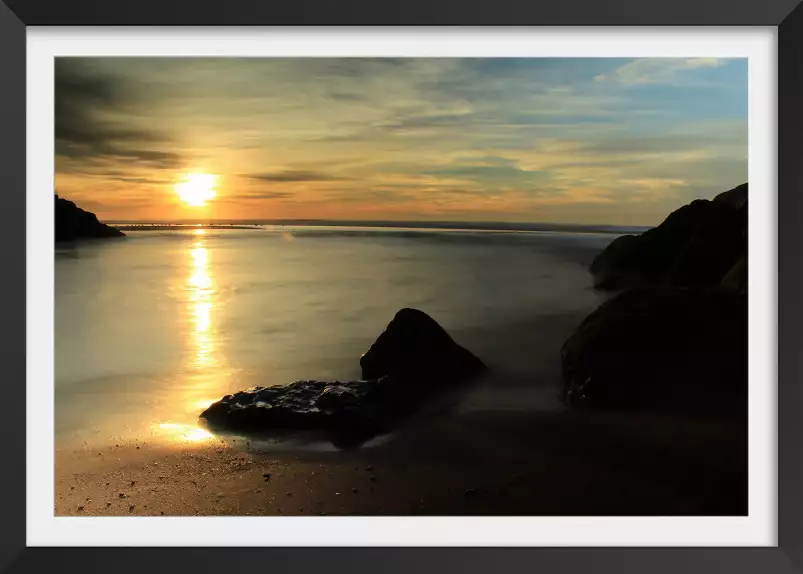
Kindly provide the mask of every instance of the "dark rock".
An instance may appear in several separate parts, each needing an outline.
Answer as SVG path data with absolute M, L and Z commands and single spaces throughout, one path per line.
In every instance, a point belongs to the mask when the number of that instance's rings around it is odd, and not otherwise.
M 723 278 L 721 284 L 723 287 L 741 292 L 746 294 L 747 288 L 748 276 L 747 261 L 747 257 L 742 257 L 726 274 Z
M 55 195 L 55 241 L 60 242 L 86 238 L 100 238 L 123 237 L 124 233 L 115 228 L 99 222 L 95 214 L 84 210 L 78 207 L 71 201 L 66 200 Z
M 635 286 L 656 285 L 689 286 L 711 286 L 720 284 L 725 275 L 747 252 L 747 183 L 717 196 L 712 200 L 696 200 L 672 213 L 658 226 L 639 235 L 625 235 L 614 240 L 593 262 L 590 269 L 595 278 L 595 287 L 602 289 L 617 289 Z
M 201 415 L 210 425 L 240 430 L 295 429 L 306 429 L 341 430 L 374 427 L 391 418 L 392 414 L 404 405 L 398 385 L 392 377 L 385 377 L 379 380 L 334 382 L 310 381 L 296 381 L 286 386 L 256 387 L 227 396 L 207 408 Z M 390 400 L 391 395 L 401 400 L 395 402 Z
M 745 208 L 747 206 L 748 198 L 748 184 L 745 183 L 731 190 L 721 193 L 715 197 L 713 201 L 719 203 L 727 205 L 732 208 L 737 210 Z
M 402 418 L 409 415 L 433 393 L 428 390 L 409 385 L 396 377 L 387 376 L 376 380 L 332 382 L 312 381 L 296 381 L 286 386 L 256 387 L 230 395 L 211 405 L 200 415 L 213 430 L 231 430 L 259 433 L 274 430 L 317 430 L 327 432 L 338 447 L 355 446 L 371 437 L 391 429 Z
M 405 308 L 399 311 L 371 347 L 359 358 L 364 379 L 375 379 L 388 375 L 397 375 L 411 384 L 432 382 L 445 383 L 464 381 L 487 369 L 484 363 L 470 352 L 456 343 L 437 322 L 425 313 L 415 309 Z
M 585 403 L 618 408 L 629 407 L 714 412 L 745 412 L 747 396 L 747 299 L 746 294 L 723 288 L 684 288 L 662 287 L 630 289 L 606 302 L 584 320 L 562 347 L 562 361 L 565 399 L 571 404 Z

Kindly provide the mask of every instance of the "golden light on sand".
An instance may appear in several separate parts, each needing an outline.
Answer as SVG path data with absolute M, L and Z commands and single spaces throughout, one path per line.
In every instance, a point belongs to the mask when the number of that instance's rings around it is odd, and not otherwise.
M 175 186 L 176 191 L 180 199 L 189 206 L 200 207 L 205 206 L 207 202 L 213 199 L 217 194 L 216 189 L 218 181 L 218 177 L 214 175 L 199 173 L 188 173 Z
M 214 439 L 214 435 L 202 428 L 186 424 L 172 423 L 161 423 L 156 426 L 160 434 L 165 434 L 169 440 L 180 442 L 199 442 Z

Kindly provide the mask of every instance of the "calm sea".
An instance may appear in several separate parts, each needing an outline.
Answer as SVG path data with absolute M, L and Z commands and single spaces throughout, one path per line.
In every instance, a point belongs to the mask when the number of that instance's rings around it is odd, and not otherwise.
M 374 340 L 400 307 L 416 307 L 433 316 L 454 338 L 483 359 L 492 368 L 486 378 L 461 402 L 460 409 L 504 411 L 510 409 L 550 410 L 559 408 L 559 347 L 579 321 L 602 301 L 592 289 L 587 265 L 617 234 L 555 231 L 502 232 L 418 229 L 267 226 L 253 229 L 184 229 L 130 231 L 127 238 L 55 248 L 55 370 L 57 446 L 83 442 L 105 443 L 137 437 L 172 440 L 199 440 L 208 435 L 198 425 L 198 412 L 223 395 L 253 385 L 285 384 L 297 379 L 359 379 L 359 356 Z

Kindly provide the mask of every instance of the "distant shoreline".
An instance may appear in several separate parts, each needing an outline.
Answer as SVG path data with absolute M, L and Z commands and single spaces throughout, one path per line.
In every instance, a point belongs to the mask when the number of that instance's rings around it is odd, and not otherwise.
M 201 223 L 195 222 L 170 223 L 166 222 L 108 222 L 113 226 L 124 231 L 153 230 L 179 230 L 196 228 L 201 229 L 259 229 L 277 227 L 328 227 L 364 229 L 376 228 L 463 231 L 499 231 L 542 232 L 607 233 L 615 234 L 632 233 L 643 233 L 651 226 L 631 226 L 529 223 L 481 222 L 431 222 L 409 221 L 348 221 L 326 220 L 266 220 L 264 221 L 242 221 Z

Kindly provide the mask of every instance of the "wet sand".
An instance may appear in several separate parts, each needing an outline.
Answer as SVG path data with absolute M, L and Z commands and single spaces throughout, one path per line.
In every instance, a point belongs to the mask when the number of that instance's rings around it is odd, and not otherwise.
M 133 442 L 97 449 L 57 450 L 55 461 L 55 515 L 172 516 L 217 515 L 666 515 L 745 515 L 747 511 L 747 437 L 745 421 L 689 419 L 646 414 L 624 415 L 572 411 L 555 413 L 459 413 L 419 421 L 380 444 L 342 452 L 316 443 L 304 448 L 224 439 L 168 444 Z

